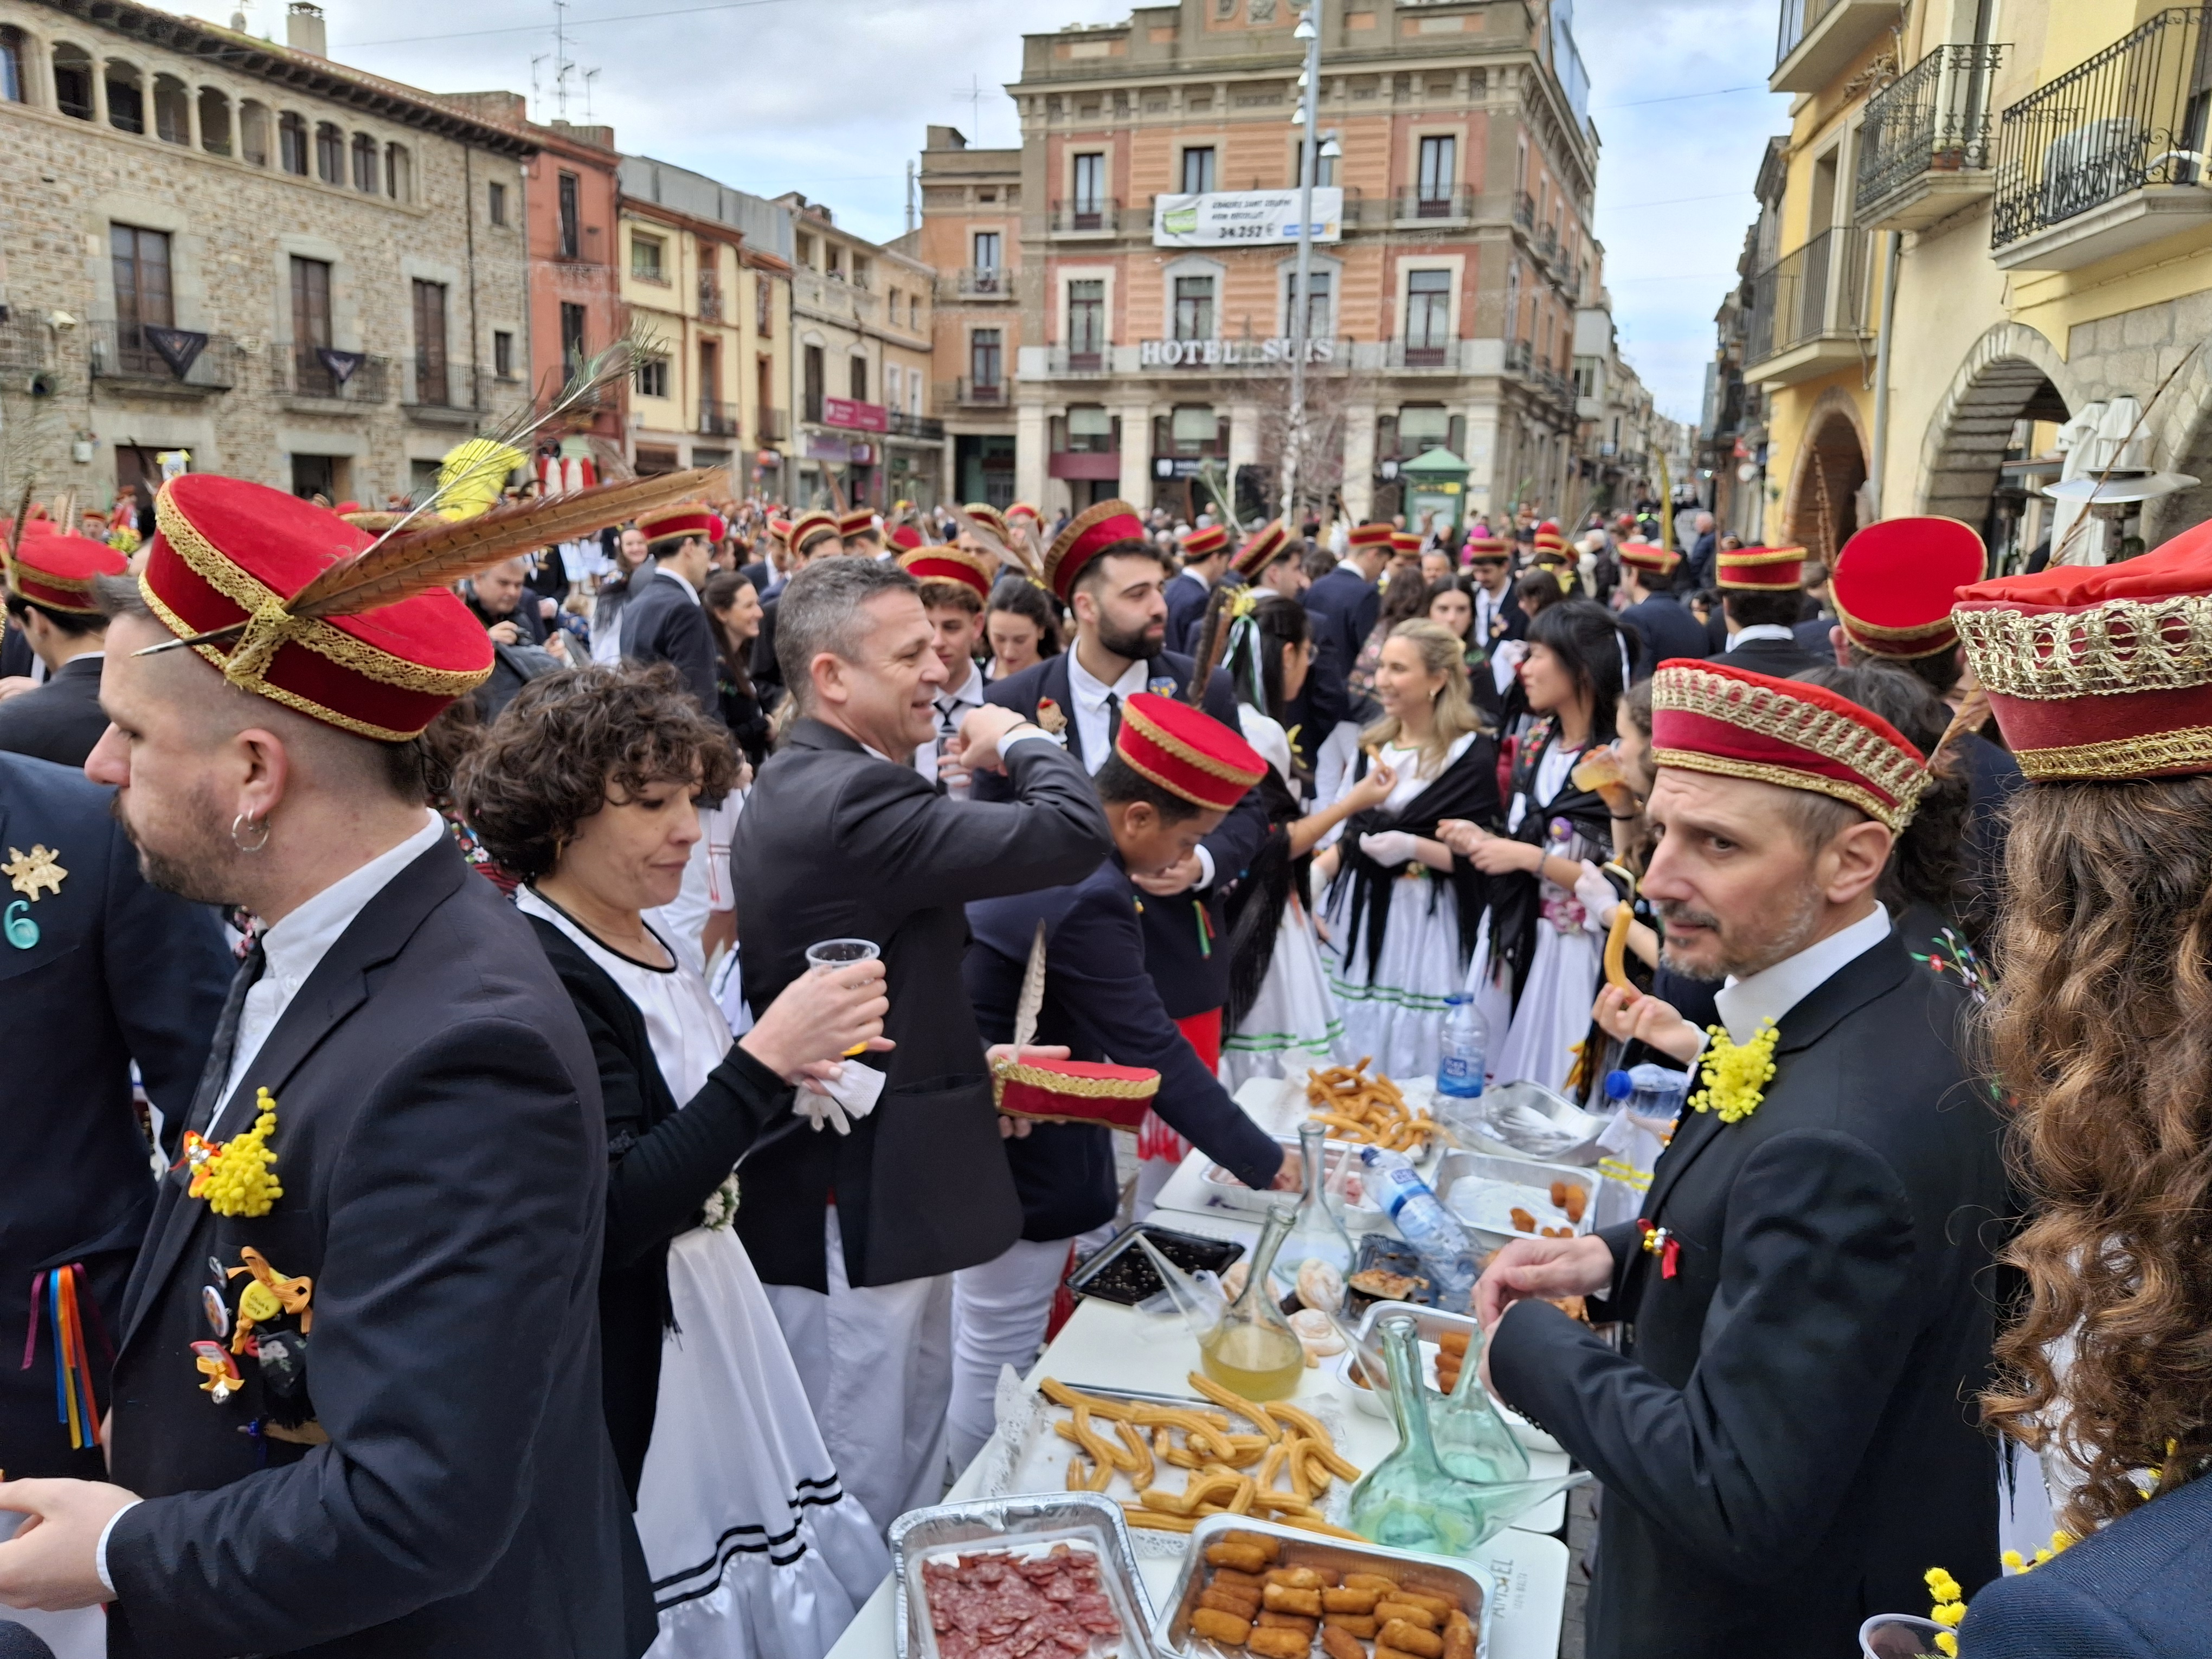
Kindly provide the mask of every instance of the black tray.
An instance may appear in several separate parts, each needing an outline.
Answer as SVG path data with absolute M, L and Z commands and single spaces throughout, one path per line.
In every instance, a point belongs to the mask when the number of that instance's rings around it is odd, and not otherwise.
M 1409 1244 L 1382 1234 L 1372 1232 L 1362 1234 L 1353 1272 L 1377 1269 L 1422 1279 L 1424 1285 L 1400 1299 L 1422 1306 L 1435 1307 L 1437 1304 L 1437 1295 L 1417 1254 Z M 1353 1287 L 1348 1287 L 1347 1315 L 1356 1315 L 1381 1298 L 1370 1297 Z
M 1136 1236 L 1141 1232 L 1170 1262 L 1188 1273 L 1208 1271 L 1219 1274 L 1245 1254 L 1245 1246 L 1240 1243 L 1179 1231 L 1149 1224 L 1139 1224 L 1125 1230 L 1077 1271 L 1067 1281 L 1071 1292 L 1132 1307 L 1158 1293 L 1164 1287 L 1151 1261 L 1135 1244 Z

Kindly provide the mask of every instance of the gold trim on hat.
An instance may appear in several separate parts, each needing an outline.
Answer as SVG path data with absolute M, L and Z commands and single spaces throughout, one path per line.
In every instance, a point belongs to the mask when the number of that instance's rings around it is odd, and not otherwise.
M 1746 777 L 1830 794 L 1858 805 L 1897 832 L 1909 822 L 1929 777 L 1925 765 L 1855 719 L 1782 691 L 1691 666 L 1662 669 L 1651 682 L 1654 712 L 1686 712 L 1792 744 L 1844 766 L 1868 778 L 1894 800 L 1894 807 L 1881 804 L 1880 796 L 1862 787 L 1765 763 L 1674 750 L 1667 753 L 1693 757 L 1661 763 Z
M 2051 701 L 2081 696 L 2198 689 L 2212 683 L 2212 595 L 2190 593 L 2149 602 L 2112 599 L 2086 610 L 2067 612 L 1958 607 L 1951 613 L 1979 683 L 1992 692 L 2024 700 Z
M 1150 742 L 1194 768 L 1211 775 L 1249 789 L 1264 775 L 1264 771 L 1250 772 L 1205 754 L 1175 736 L 1125 702 L 1123 709 L 1123 728 L 1133 726 Z M 1127 762 L 1130 757 L 1124 752 L 1122 758 Z
M 1651 751 L 1655 765 L 1756 781 L 1783 787 L 1826 794 L 1855 806 L 1895 833 L 1900 835 L 1912 816 L 1914 803 L 1894 810 L 1863 786 L 1800 771 L 1781 765 L 1711 755 L 1699 751 L 1656 748 Z
M 2212 770 L 2212 726 L 2202 726 L 2069 746 L 2016 750 L 2013 752 L 2026 778 L 2039 781 L 2117 781 L 2189 769 L 2195 771 Z
M 1830 596 L 1837 617 L 1852 642 L 1872 653 L 1892 660 L 1915 660 L 1936 655 L 1956 647 L 1960 635 L 1953 617 L 1948 613 L 1929 623 L 1907 627 L 1892 627 L 1872 624 L 1852 616 L 1843 603 L 1834 586 L 1831 586 Z M 1933 637 L 1938 641 L 1917 650 L 1886 649 L 1885 641 L 1922 643 Z
M 1807 557 L 1805 549 L 1801 546 L 1766 550 L 1755 553 L 1748 550 L 1732 550 L 1717 553 L 1717 559 L 1718 567 L 1741 566 L 1759 566 L 1794 561 L 1803 562 Z

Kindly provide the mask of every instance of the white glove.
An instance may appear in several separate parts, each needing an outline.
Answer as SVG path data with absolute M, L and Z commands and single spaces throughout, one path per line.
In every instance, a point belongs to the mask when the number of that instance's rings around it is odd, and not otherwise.
M 1409 832 L 1400 830 L 1361 835 L 1359 843 L 1361 851 L 1374 862 L 1387 868 L 1394 868 L 1405 864 L 1415 856 L 1418 839 Z
M 1602 932 L 1609 928 L 1613 913 L 1622 902 L 1612 882 L 1591 862 L 1586 860 L 1581 865 L 1582 873 L 1578 876 L 1574 890 L 1577 898 L 1582 905 L 1590 925 L 1595 930 Z
M 795 1096 L 793 1112 L 808 1118 L 814 1130 L 819 1133 L 826 1122 L 842 1135 L 849 1134 L 851 1121 L 868 1115 L 879 1098 L 886 1074 L 871 1066 L 842 1065 L 836 1075 L 822 1080 L 811 1076 L 802 1079 Z

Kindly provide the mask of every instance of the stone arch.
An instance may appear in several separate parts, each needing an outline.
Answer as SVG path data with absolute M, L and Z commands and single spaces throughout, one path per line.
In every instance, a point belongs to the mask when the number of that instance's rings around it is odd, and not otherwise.
M 1832 387 L 1823 393 L 1809 412 L 1785 493 L 1783 537 L 1787 544 L 1804 546 L 1809 557 L 1828 564 L 1858 526 L 1860 491 L 1867 478 L 1869 447 L 1856 402 L 1842 389 Z
M 2063 418 L 2087 402 L 2076 377 L 2046 337 L 2027 325 L 2008 322 L 1992 326 L 1970 349 L 1930 417 L 1923 441 L 1916 514 L 1949 516 L 1981 529 L 1987 521 L 2014 423 L 2033 410 L 2037 418 Z
M 2154 465 L 2198 477 L 2199 484 L 2145 504 L 2141 528 L 2147 546 L 2153 547 L 2212 516 L 2212 366 L 2200 349 L 2150 411 L 2145 428 L 2154 434 L 2151 457 Z

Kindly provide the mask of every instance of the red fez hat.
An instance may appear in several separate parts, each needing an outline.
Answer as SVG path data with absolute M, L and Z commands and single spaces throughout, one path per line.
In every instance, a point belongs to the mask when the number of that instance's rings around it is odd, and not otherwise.
M 1388 547 L 1392 544 L 1395 528 L 1387 521 L 1370 521 L 1356 526 L 1349 532 L 1348 542 L 1350 547 L 1356 550 L 1374 547 Z
M 1538 550 L 1565 550 L 1568 544 L 1557 522 L 1545 520 L 1536 526 L 1534 533 L 1534 544 Z
M 994 507 L 984 502 L 971 502 L 963 506 L 960 512 L 984 526 L 1002 541 L 1007 539 L 1010 532 L 1005 516 Z
M 1960 587 L 1979 581 L 1985 570 L 1985 549 L 1977 532 L 1960 521 L 1939 516 L 1886 520 L 1861 530 L 1847 541 L 1834 563 L 1830 592 L 1838 621 L 1851 643 L 1869 655 L 1896 659 L 1923 659 L 1954 648 L 1958 640 L 1950 610 Z
M 1492 535 L 1470 535 L 1465 544 L 1465 551 L 1471 559 L 1504 559 L 1510 557 L 1510 544 L 1504 538 Z
M 1620 544 L 1617 550 L 1620 562 L 1635 568 L 1665 574 L 1672 573 L 1680 562 L 1681 556 L 1659 544 L 1646 543 L 1630 542 Z
M 902 524 L 891 532 L 889 538 L 891 544 L 909 551 L 925 545 L 921 532 L 913 524 Z
M 1112 500 L 1097 503 L 1070 521 L 1054 539 L 1044 556 L 1045 583 L 1064 604 L 1069 601 L 1074 584 L 1084 568 L 1107 549 L 1130 541 L 1151 547 L 1147 532 L 1136 508 L 1126 501 Z
M 1806 552 L 1802 547 L 1775 548 L 1755 546 L 1720 551 L 1717 554 L 1717 586 L 1722 589 L 1759 592 L 1780 592 L 1794 590 L 1800 586 Z
M 649 543 L 673 538 L 695 538 L 712 542 L 722 539 L 727 529 L 720 515 L 702 502 L 678 502 L 666 508 L 640 514 L 634 522 Z
M 1394 554 L 1416 553 L 1420 550 L 1422 538 L 1419 534 L 1409 531 L 1394 530 L 1390 538 Z
M 1229 810 L 1264 775 L 1268 763 L 1237 732 L 1196 708 L 1157 693 L 1133 693 L 1126 702 L 1115 746 L 1116 755 L 1148 781 L 1204 809 Z
M 1248 579 L 1255 578 L 1286 551 L 1289 541 L 1289 533 L 1284 522 L 1278 519 L 1261 527 L 1240 548 L 1232 562 L 1235 569 Z
M 767 521 L 767 526 L 771 535 L 781 539 L 787 539 L 792 526 L 791 520 L 772 515 Z
M 899 555 L 896 564 L 918 580 L 951 580 L 969 587 L 987 602 L 1000 568 L 996 559 L 951 545 L 923 546 Z
M 877 527 L 874 513 L 869 509 L 862 508 L 843 514 L 837 520 L 837 529 L 841 538 L 848 538 L 876 532 Z
M 1182 550 L 1185 558 L 1194 561 L 1207 557 L 1228 545 L 1229 532 L 1225 526 L 1215 524 L 1194 530 L 1182 542 Z
M 1036 507 L 1028 502 L 1018 501 L 1010 505 L 1003 516 L 1009 524 L 1018 517 L 1026 517 L 1034 523 L 1042 523 L 1042 514 Z
M 2212 773 L 2212 658 L 2202 643 L 2212 630 L 2212 523 L 2208 521 L 2142 556 L 2115 565 L 2052 567 L 2041 573 L 1978 582 L 1960 588 L 1952 616 L 1976 677 L 1987 691 L 2005 741 L 2030 781 L 2124 780 Z
M 125 574 L 129 566 L 124 554 L 103 543 L 78 535 L 31 530 L 27 530 L 6 562 L 10 588 L 21 598 L 52 611 L 88 616 L 100 614 L 93 596 L 94 577 Z
M 215 474 L 183 474 L 165 483 L 155 499 L 157 523 L 139 578 L 141 591 L 156 617 L 179 639 L 247 623 L 245 634 L 191 647 L 234 683 L 338 729 L 389 743 L 415 738 L 447 707 L 489 678 L 495 653 L 483 626 L 450 590 L 435 587 L 360 613 L 305 619 L 287 616 L 257 635 L 261 615 L 294 598 L 325 569 L 368 548 L 374 538 L 328 511 L 281 490 Z
M 1834 692 L 1808 682 L 1779 678 L 1711 661 L 1676 659 L 1661 664 L 1652 680 L 1652 758 L 1656 765 L 1737 777 L 1824 794 L 1847 802 L 1898 833 L 1909 823 L 1929 776 L 1923 754 L 1887 720 Z
M 793 521 L 787 534 L 787 544 L 794 552 L 806 552 L 809 544 L 828 537 L 842 538 L 837 520 L 826 512 L 814 509 L 802 514 Z
M 997 1060 L 994 1065 L 994 1088 L 997 1109 L 1010 1115 L 1052 1121 L 1095 1124 L 1136 1133 L 1158 1092 L 1160 1079 L 1158 1071 L 1109 1064 L 1063 1060 Z

